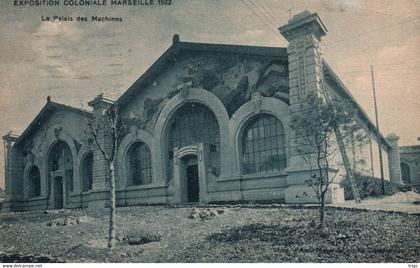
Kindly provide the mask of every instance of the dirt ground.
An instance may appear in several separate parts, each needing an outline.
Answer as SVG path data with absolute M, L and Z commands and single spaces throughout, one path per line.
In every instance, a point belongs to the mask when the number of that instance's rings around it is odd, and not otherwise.
M 118 242 L 116 248 L 110 252 L 106 247 L 107 223 L 107 210 L 96 211 L 86 210 L 69 210 L 49 212 L 31 212 L 0 214 L 0 255 L 7 256 L 13 253 L 20 253 L 24 255 L 44 255 L 68 262 L 411 262 L 420 263 L 420 216 L 411 214 L 378 212 L 379 211 L 353 211 L 336 208 L 328 208 L 326 218 L 329 233 L 320 233 L 316 226 L 318 210 L 311 208 L 286 208 L 281 206 L 268 208 L 247 208 L 239 206 L 202 208 L 155 206 L 117 208 Z
M 331 206 L 338 207 L 342 207 L 363 209 L 379 211 L 387 211 L 402 212 L 412 214 L 420 214 L 420 205 L 416 205 L 412 202 L 420 202 L 420 194 L 412 191 L 407 192 L 398 192 L 390 196 L 380 197 L 374 197 L 363 199 L 361 203 L 358 204 L 354 202 L 354 200 L 347 201 L 343 203 L 337 204 Z

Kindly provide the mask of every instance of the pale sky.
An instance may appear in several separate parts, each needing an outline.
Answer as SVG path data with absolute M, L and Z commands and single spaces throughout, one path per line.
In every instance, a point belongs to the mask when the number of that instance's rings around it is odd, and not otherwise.
M 385 135 L 394 132 L 400 136 L 400 145 L 420 144 L 417 140 L 420 134 L 420 0 L 314 0 L 310 1 L 288 0 L 172 0 L 172 6 L 110 7 L 13 7 L 13 0 L 1 0 L 0 7 L 0 131 L 2 136 L 12 129 L 15 133 L 21 133 L 45 104 L 47 95 L 51 95 L 53 101 L 86 108 L 87 102 L 102 92 L 117 99 L 171 44 L 173 34 L 178 33 L 183 41 L 286 47 L 287 43 L 275 28 L 288 23 L 290 6 L 293 15 L 306 9 L 318 13 L 329 31 L 321 43 L 325 58 L 373 120 L 374 114 L 370 67 L 374 65 L 381 133 Z M 41 16 L 91 16 L 118 16 L 123 18 L 123 22 L 41 22 Z M 4 171 L 3 146 L 0 151 L 0 187 L 4 188 Z

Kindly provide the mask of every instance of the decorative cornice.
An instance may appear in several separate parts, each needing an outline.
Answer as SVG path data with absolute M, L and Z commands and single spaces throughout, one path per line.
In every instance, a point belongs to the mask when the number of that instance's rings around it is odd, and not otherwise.
M 289 20 L 287 24 L 278 28 L 280 32 L 289 42 L 292 40 L 304 35 L 312 34 L 318 39 L 326 35 L 327 29 L 317 14 L 317 13 L 312 14 L 306 10 L 293 16 L 293 18 Z

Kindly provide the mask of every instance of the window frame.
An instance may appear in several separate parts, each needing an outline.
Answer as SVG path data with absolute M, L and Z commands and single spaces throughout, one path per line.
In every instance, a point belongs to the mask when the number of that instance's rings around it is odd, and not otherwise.
M 126 159 L 127 163 L 127 176 L 128 174 L 127 186 L 139 186 L 152 184 L 153 180 L 152 159 L 152 154 L 149 145 L 141 140 L 137 140 L 130 145 L 127 151 Z M 133 170 L 133 163 L 137 163 L 135 166 L 135 170 Z
M 84 156 L 81 163 L 81 192 L 88 192 L 92 190 L 93 186 L 93 173 L 94 157 L 93 152 L 89 152 L 84 155 Z M 90 179 L 87 184 L 88 185 L 88 189 L 86 191 L 85 186 L 86 165 L 86 161 L 91 161 L 90 172 Z M 88 160 L 88 158 L 91 158 L 91 160 Z
M 240 171 L 242 176 L 247 177 L 271 176 L 274 174 L 285 174 L 285 170 L 287 167 L 287 135 L 286 130 L 281 120 L 276 116 L 270 113 L 260 113 L 250 117 L 244 122 L 239 137 L 238 135 L 239 157 Z M 278 158 L 278 164 L 274 165 L 274 158 Z
M 39 167 L 35 165 L 33 165 L 29 170 L 27 177 L 28 200 L 29 199 L 33 199 L 41 196 L 42 191 L 41 186 L 41 175 Z M 36 168 L 37 172 L 37 174 L 38 184 L 36 188 L 33 180 L 34 179 L 33 172 Z

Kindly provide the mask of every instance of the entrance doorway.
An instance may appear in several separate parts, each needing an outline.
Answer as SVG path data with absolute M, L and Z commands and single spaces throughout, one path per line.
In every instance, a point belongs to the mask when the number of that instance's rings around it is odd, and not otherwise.
M 194 165 L 190 165 L 186 167 L 187 183 L 187 202 L 199 202 L 199 181 L 198 166 L 199 165 L 195 164 Z
M 54 180 L 54 209 L 61 209 L 64 207 L 63 188 L 63 181 L 62 177 L 56 177 Z
M 203 145 L 201 142 L 200 144 L 187 146 L 180 149 L 174 148 L 175 153 L 174 156 L 173 166 L 174 174 L 173 178 L 174 196 L 174 202 L 183 204 L 188 203 L 203 203 L 207 202 L 206 168 L 205 164 L 207 155 L 203 149 Z

